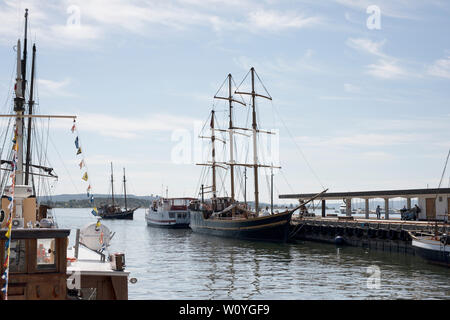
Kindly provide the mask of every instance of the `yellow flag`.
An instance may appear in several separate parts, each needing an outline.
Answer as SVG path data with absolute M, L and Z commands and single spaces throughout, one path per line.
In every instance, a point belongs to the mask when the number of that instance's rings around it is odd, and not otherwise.
M 87 172 L 85 173 L 84 174 L 82 178 L 85 182 L 86 181 L 88 180 L 88 176 Z

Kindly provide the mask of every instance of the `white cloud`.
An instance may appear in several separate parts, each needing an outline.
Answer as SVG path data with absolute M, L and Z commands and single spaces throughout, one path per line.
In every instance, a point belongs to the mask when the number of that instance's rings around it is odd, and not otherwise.
M 345 83 L 344 86 L 344 90 L 349 93 L 358 93 L 362 90 L 359 89 L 361 88 L 357 86 L 349 83 Z
M 386 41 L 387 40 L 384 40 L 380 42 L 375 42 L 369 39 L 365 38 L 350 38 L 346 41 L 347 45 L 354 49 L 368 53 L 374 55 L 381 57 L 386 57 L 386 55 L 381 50 L 384 45 Z
M 442 59 L 437 60 L 430 66 L 429 66 L 427 71 L 428 73 L 429 74 L 433 76 L 442 77 L 450 79 L 450 56 L 447 57 Z
M 94 44 L 94 40 L 101 39 L 122 32 L 129 32 L 143 36 L 158 35 L 173 31 L 182 31 L 200 27 L 209 29 L 215 32 L 233 32 L 237 31 L 258 32 L 279 32 L 291 29 L 298 29 L 315 25 L 321 21 L 319 17 L 299 12 L 268 10 L 265 5 L 253 0 L 243 1 L 232 1 L 210 0 L 206 1 L 190 0 L 167 1 L 123 0 L 79 0 L 75 2 L 68 0 L 57 2 L 46 2 L 35 0 L 19 1 L 5 0 L 0 6 L 0 41 L 10 41 L 23 33 L 23 13 L 25 8 L 30 8 L 31 35 L 36 35 L 39 40 L 57 46 L 65 45 L 76 46 L 84 46 L 88 44 Z M 71 25 L 74 11 L 67 9 L 76 7 L 78 26 Z
M 371 64 L 367 66 L 368 70 L 367 73 L 378 78 L 387 79 L 397 78 L 410 75 L 411 74 L 402 68 L 403 67 L 398 66 L 396 62 L 392 60 L 381 59 L 375 64 Z
M 131 139 L 140 137 L 144 134 L 150 132 L 167 132 L 169 139 L 172 131 L 183 128 L 188 129 L 193 129 L 195 123 L 200 120 L 188 117 L 187 117 L 164 114 L 153 114 L 150 116 L 145 116 L 136 118 L 130 117 L 122 118 L 124 117 L 101 114 L 88 113 L 78 115 L 78 127 L 84 132 L 94 132 L 103 136 L 113 137 L 125 139 Z
M 282 13 L 274 11 L 264 10 L 260 9 L 249 14 L 247 26 L 251 28 L 255 28 L 259 29 L 273 32 L 291 28 L 300 28 L 307 27 L 318 24 L 322 20 L 318 17 L 312 16 L 310 17 L 300 14 L 288 12 L 286 13 Z
M 297 140 L 304 146 L 321 147 L 374 147 L 389 146 L 407 144 L 413 144 L 425 139 L 424 134 L 408 134 L 398 133 L 387 134 L 369 133 L 367 134 L 357 134 L 345 136 L 321 137 L 298 137 Z
M 67 87 L 71 84 L 71 79 L 67 78 L 61 81 L 56 81 L 45 79 L 39 78 L 37 81 L 40 94 L 44 96 L 72 96 L 72 94 L 71 93 L 67 91 Z
M 375 77 L 383 79 L 391 79 L 417 75 L 412 72 L 408 71 L 403 67 L 399 65 L 399 59 L 390 56 L 385 54 L 382 49 L 386 42 L 386 40 L 376 42 L 366 38 L 349 38 L 346 43 L 350 47 L 356 50 L 367 53 L 374 56 L 378 57 L 377 63 L 373 63 L 366 66 L 367 70 L 366 73 Z

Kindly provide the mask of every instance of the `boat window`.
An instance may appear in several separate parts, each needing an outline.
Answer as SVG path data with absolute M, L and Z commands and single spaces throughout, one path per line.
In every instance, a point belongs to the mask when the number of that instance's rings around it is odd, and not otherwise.
M 169 218 L 175 218 L 175 213 L 173 212 L 169 212 Z
M 25 240 L 11 240 L 10 255 L 10 262 L 9 264 L 10 272 L 15 273 L 22 273 L 26 272 L 26 257 Z
M 52 269 L 56 268 L 55 257 L 56 253 L 55 248 L 55 239 L 38 239 L 37 242 L 37 269 Z

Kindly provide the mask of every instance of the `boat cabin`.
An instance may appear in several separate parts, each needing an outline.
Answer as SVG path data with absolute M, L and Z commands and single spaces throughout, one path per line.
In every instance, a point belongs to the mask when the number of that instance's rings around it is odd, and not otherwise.
M 71 230 L 65 229 L 41 229 L 13 229 L 11 237 L 10 250 L 8 294 L 8 300 L 33 300 L 37 299 L 52 300 L 66 299 L 67 278 L 66 269 L 66 258 L 68 238 Z M 1 274 L 5 271 L 4 267 L 6 234 L 7 229 L 0 229 L 0 254 Z M 4 280 L 0 279 L 1 286 L 4 286 Z M 4 300 L 4 295 L 0 297 Z
M 161 198 L 152 202 L 151 209 L 156 212 L 159 208 L 164 211 L 187 211 L 190 203 L 192 201 L 197 199 L 193 198 Z

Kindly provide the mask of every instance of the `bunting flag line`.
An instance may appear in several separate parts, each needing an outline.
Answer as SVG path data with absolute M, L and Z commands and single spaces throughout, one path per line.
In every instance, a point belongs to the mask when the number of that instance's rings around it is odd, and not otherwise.
M 5 249 L 6 255 L 3 267 L 4 267 L 4 271 L 1 277 L 4 281 L 4 285 L 1 289 L 5 300 L 8 300 L 8 294 L 9 274 L 10 258 L 10 254 L 12 226 L 12 221 L 13 209 L 15 190 L 15 181 L 17 158 L 17 152 L 18 148 L 17 141 L 17 127 L 15 126 L 14 132 L 15 132 L 13 141 L 13 151 L 12 172 L 10 176 L 11 180 L 11 196 L 7 198 L 10 202 L 8 207 L 9 209 L 9 218 L 7 222 L 7 230 L 5 234 L 6 239 L 5 244 Z
M 99 216 L 97 208 L 94 205 L 94 196 L 91 191 L 92 188 L 89 180 L 88 169 L 83 155 L 80 157 L 82 158 L 78 165 L 79 165 L 80 170 L 84 168 L 85 168 L 85 171 L 81 179 L 87 182 L 88 182 L 88 186 L 86 190 L 86 193 L 87 197 L 93 208 L 91 212 L 91 214 L 97 217 L 98 217 L 98 222 L 97 220 L 96 228 L 99 228 L 101 224 L 100 221 L 101 217 Z M 82 154 L 82 150 L 78 132 L 76 125 L 76 120 L 74 120 L 73 123 L 71 130 L 76 136 L 75 139 L 75 146 L 77 150 L 77 155 Z

